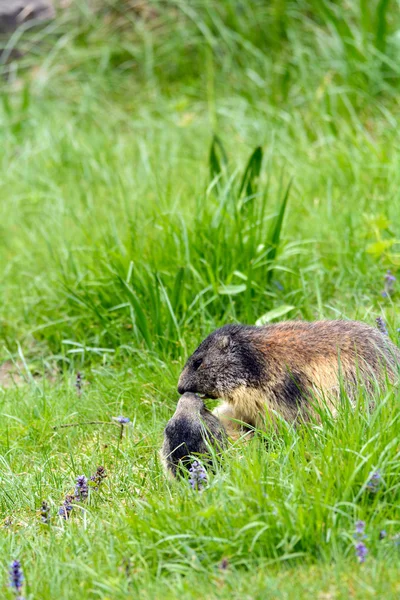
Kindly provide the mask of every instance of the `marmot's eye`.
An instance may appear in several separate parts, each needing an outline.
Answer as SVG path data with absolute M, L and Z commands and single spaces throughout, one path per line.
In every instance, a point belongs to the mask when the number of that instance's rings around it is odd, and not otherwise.
M 192 365 L 194 370 L 196 371 L 201 365 L 203 361 L 202 357 L 193 361 L 193 365 Z

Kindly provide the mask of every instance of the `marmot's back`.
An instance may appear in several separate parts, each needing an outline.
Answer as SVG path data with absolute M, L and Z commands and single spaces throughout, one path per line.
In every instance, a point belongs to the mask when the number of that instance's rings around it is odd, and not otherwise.
M 270 326 L 255 340 L 254 345 L 266 358 L 266 362 L 271 365 L 277 365 L 277 377 L 281 376 L 285 370 L 292 374 L 295 381 L 298 376 L 299 388 L 305 392 L 311 388 L 313 392 L 321 392 L 326 395 L 325 399 L 330 403 L 334 402 L 333 397 L 337 396 L 342 385 L 351 398 L 356 393 L 357 387 L 361 384 L 372 390 L 376 383 L 384 384 L 387 376 L 390 381 L 396 380 L 400 358 L 400 352 L 392 342 L 378 330 L 360 322 L 344 321 L 321 321 L 312 323 L 298 322 L 289 322 Z
M 234 407 L 235 417 L 254 425 L 254 416 L 267 408 L 279 411 L 288 420 L 295 419 L 301 407 L 306 405 L 312 393 L 321 392 L 331 404 L 335 404 L 342 384 L 351 397 L 360 383 L 372 391 L 375 381 L 383 385 L 388 378 L 392 382 L 396 380 L 400 361 L 400 353 L 397 347 L 377 329 L 359 322 L 349 321 L 325 321 L 313 322 L 290 321 L 261 327 L 237 325 L 227 325 L 211 333 L 202 343 L 188 360 L 179 380 L 179 392 L 191 391 L 213 398 L 224 398 Z
M 307 322 L 296 321 L 282 323 L 261 328 L 249 334 L 254 337 L 254 347 L 264 355 L 266 362 L 280 364 L 289 368 L 303 370 L 308 374 L 313 382 L 316 377 L 316 383 L 325 381 L 324 370 L 327 374 L 333 371 L 337 374 L 341 373 L 344 379 L 359 375 L 363 377 L 381 380 L 386 371 L 392 378 L 400 361 L 400 350 L 385 336 L 378 330 L 363 323 L 351 321 L 329 321 Z

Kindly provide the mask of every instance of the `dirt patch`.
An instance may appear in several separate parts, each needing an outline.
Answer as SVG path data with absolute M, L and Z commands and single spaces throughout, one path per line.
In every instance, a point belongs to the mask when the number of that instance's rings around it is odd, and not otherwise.
M 34 373 L 27 374 L 25 368 L 22 363 L 21 363 L 8 360 L 0 365 L 0 388 L 9 388 L 26 384 L 33 380 L 38 381 L 45 379 L 53 384 L 57 382 L 59 375 L 57 369 L 43 373 L 34 372 Z
M 26 382 L 26 378 L 22 375 L 23 371 L 23 367 L 16 364 L 11 361 L 7 361 L 0 365 L 0 387 L 4 387 L 7 388 L 20 385 Z

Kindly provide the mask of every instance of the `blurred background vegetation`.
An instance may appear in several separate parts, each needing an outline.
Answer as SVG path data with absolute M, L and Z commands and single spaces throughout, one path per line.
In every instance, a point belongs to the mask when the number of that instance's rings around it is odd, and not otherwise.
M 400 13 L 396 0 L 309 1 L 305 0 L 234 0 L 181 2 L 167 1 L 66 2 L 58 8 L 57 18 L 40 27 L 23 27 L 3 41 L 0 108 L 2 177 L 0 183 L 3 213 L 0 226 L 0 330 L 4 358 L 22 353 L 68 366 L 76 360 L 110 360 L 148 350 L 163 358 L 182 358 L 209 329 L 227 321 L 266 322 L 284 315 L 309 319 L 343 317 L 371 319 L 383 310 L 381 292 L 385 270 L 398 268 L 398 145 Z M 391 328 L 396 328 L 392 298 L 383 305 Z

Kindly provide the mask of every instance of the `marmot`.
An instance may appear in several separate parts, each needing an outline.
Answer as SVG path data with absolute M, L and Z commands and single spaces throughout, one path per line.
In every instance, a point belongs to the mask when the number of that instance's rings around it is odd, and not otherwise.
M 378 330 L 360 322 L 339 320 L 312 322 L 290 321 L 264 326 L 227 325 L 211 333 L 188 359 L 178 382 L 178 393 L 193 392 L 208 398 L 219 398 L 225 401 L 213 411 L 223 422 L 228 433 L 236 439 L 240 433 L 240 427 L 231 420 L 237 420 L 254 427 L 260 427 L 265 421 L 266 411 L 272 416 L 274 410 L 289 422 L 295 422 L 299 417 L 306 418 L 315 400 L 326 403 L 334 415 L 338 408 L 341 388 L 353 399 L 360 384 L 371 393 L 376 382 L 384 386 L 387 381 L 396 382 L 400 360 L 400 350 Z
M 176 411 L 165 427 L 163 445 L 161 451 L 161 457 L 165 467 L 175 476 L 177 472 L 178 465 L 187 466 L 190 462 L 190 456 L 194 454 L 210 455 L 210 444 L 218 453 L 224 448 L 226 441 L 226 434 L 224 428 L 219 419 L 215 416 L 205 407 L 204 402 L 200 397 L 192 393 L 186 393 L 179 399 Z

